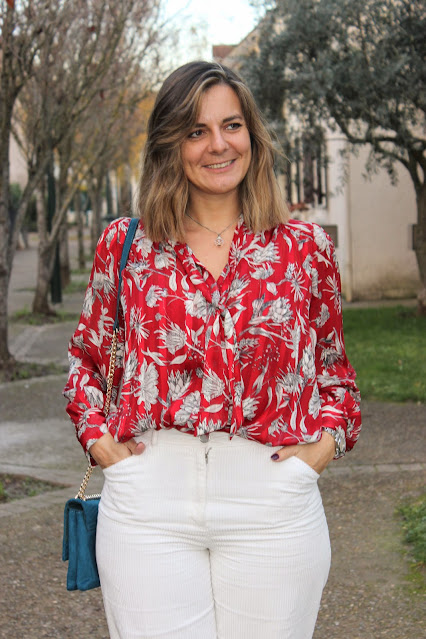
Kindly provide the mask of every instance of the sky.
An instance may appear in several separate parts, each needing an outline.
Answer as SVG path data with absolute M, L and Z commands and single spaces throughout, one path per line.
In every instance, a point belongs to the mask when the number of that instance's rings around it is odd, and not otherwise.
M 163 0 L 166 16 L 175 20 L 177 25 L 183 31 L 180 39 L 179 62 L 183 63 L 198 58 L 211 59 L 212 44 L 237 44 L 255 27 L 258 21 L 258 14 L 250 5 L 248 0 Z

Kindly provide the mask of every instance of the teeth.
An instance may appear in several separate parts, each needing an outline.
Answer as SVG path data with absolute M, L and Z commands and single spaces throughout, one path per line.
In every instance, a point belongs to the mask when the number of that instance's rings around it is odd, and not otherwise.
M 216 169 L 219 168 L 223 168 L 230 165 L 232 162 L 232 160 L 229 161 L 217 164 L 208 165 L 208 168 Z

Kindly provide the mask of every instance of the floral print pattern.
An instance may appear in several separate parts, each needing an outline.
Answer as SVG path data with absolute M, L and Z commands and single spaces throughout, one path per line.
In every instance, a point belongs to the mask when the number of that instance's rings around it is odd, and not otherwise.
M 175 242 L 155 243 L 148 239 L 140 222 L 123 275 L 119 340 L 112 406 L 107 420 L 103 411 L 116 301 L 119 262 L 129 218 L 122 218 L 109 225 L 99 242 L 79 324 L 69 346 L 70 375 L 64 392 L 69 401 L 67 410 L 76 427 L 78 437 L 86 452 L 94 441 L 108 431 L 120 442 L 151 428 L 176 428 L 196 436 L 219 429 L 272 446 L 319 441 L 323 425 L 343 431 L 348 449 L 353 447 L 361 430 L 360 401 L 354 371 L 346 357 L 342 329 L 340 282 L 333 243 L 322 228 L 314 224 L 294 221 L 259 234 L 249 232 L 241 217 L 234 234 L 228 264 L 216 282 L 186 244 Z

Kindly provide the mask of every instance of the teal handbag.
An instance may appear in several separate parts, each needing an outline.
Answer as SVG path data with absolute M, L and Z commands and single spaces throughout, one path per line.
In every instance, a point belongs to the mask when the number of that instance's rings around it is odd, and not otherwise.
M 93 469 L 90 462 L 79 491 L 74 499 L 70 499 L 66 502 L 64 512 L 64 524 L 62 554 L 63 561 L 68 561 L 67 580 L 67 590 L 79 590 L 84 591 L 98 587 L 100 583 L 96 560 L 96 530 L 100 495 L 85 496 L 85 491 Z M 123 247 L 120 263 L 115 322 L 113 328 L 113 334 L 106 395 L 104 410 L 106 417 L 108 414 L 111 400 L 112 384 L 115 366 L 115 361 L 119 324 L 119 303 L 122 279 L 122 272 L 126 264 L 138 223 L 138 219 L 134 218 L 130 222 Z
M 77 497 L 66 502 L 64 513 L 64 525 L 62 559 L 68 561 L 67 580 L 67 590 L 79 590 L 83 591 L 99 587 L 100 583 L 96 560 L 96 531 L 98 511 L 100 498 L 96 497 L 82 498 Z

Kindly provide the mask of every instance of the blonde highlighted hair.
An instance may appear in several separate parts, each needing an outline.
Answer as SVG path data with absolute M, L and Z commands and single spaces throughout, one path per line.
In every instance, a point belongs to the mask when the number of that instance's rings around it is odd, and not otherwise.
M 240 203 L 245 223 L 250 230 L 257 233 L 271 228 L 288 220 L 288 211 L 274 174 L 274 145 L 260 112 L 249 89 L 234 71 L 217 63 L 199 61 L 186 64 L 173 72 L 164 82 L 158 94 L 148 124 L 147 139 L 143 156 L 137 203 L 139 214 L 143 221 L 147 235 L 154 241 L 184 240 L 184 217 L 188 207 L 189 195 L 188 181 L 184 173 L 181 156 L 181 145 L 196 123 L 203 94 L 214 85 L 225 84 L 231 87 L 239 99 L 251 140 L 252 156 L 248 171 L 239 188 Z

